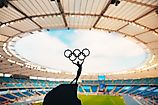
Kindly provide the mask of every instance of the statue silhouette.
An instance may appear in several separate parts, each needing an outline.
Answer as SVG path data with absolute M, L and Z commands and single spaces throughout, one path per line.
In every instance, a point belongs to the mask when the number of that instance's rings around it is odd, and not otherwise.
M 43 105 L 82 105 L 80 100 L 77 97 L 77 91 L 78 85 L 77 83 L 82 71 L 82 64 L 84 63 L 84 59 L 90 54 L 90 51 L 89 50 L 85 48 L 86 49 L 83 49 L 81 53 L 79 49 L 76 49 L 72 52 L 71 50 L 66 50 L 64 53 L 65 57 L 69 58 L 72 61 L 72 63 L 78 66 L 78 69 L 77 74 L 73 81 L 69 84 L 62 84 L 53 89 L 47 93 L 44 99 Z M 70 57 L 73 55 L 77 55 L 74 57 L 76 57 L 75 59 L 71 59 Z M 75 51 L 79 51 L 78 55 L 74 54 Z M 83 59 L 79 58 L 80 55 L 83 55 Z M 84 54 L 84 51 L 88 51 L 88 53 L 86 54 Z M 77 61 L 77 64 L 75 61 L 78 57 L 79 61 Z M 68 51 L 69 53 L 67 56 L 66 52 Z M 75 80 L 75 84 L 71 84 L 74 82 Z
M 69 84 L 71 84 L 76 80 L 75 84 L 77 84 L 77 83 L 82 71 L 82 66 L 83 62 L 80 64 L 78 60 L 77 63 L 72 63 L 78 66 L 78 69 L 77 74 L 75 79 L 74 77 L 74 80 Z

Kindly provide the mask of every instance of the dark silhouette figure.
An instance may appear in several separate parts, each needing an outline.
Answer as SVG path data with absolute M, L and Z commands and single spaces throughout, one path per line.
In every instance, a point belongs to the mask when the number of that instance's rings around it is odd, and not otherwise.
M 49 92 L 47 93 L 44 99 L 43 105 L 82 105 L 81 102 L 77 97 L 77 90 L 78 84 L 62 84 L 53 89 Z
M 49 92 L 46 95 L 44 99 L 43 105 L 81 105 L 81 101 L 77 98 L 77 89 L 78 85 L 77 82 L 81 74 L 83 61 L 80 65 L 79 61 L 76 62 L 78 63 L 72 63 L 78 66 L 77 76 L 76 77 L 71 83 L 71 84 L 62 84 L 57 87 L 53 89 Z M 72 84 L 75 80 L 76 80 L 75 84 Z
M 80 65 L 79 61 L 76 62 L 78 63 L 72 63 L 78 66 L 78 69 L 77 74 L 75 79 L 74 77 L 74 80 L 69 84 L 71 84 L 76 80 L 75 84 L 77 84 L 79 78 L 81 74 L 83 61 Z
M 84 62 L 85 57 L 86 57 L 89 56 L 90 52 L 89 50 L 85 48 L 85 49 L 82 50 L 82 52 L 78 49 L 75 49 L 73 52 L 70 50 L 69 49 L 65 50 L 64 55 L 72 61 L 72 63 L 78 66 L 78 69 L 77 74 L 73 81 L 69 84 L 62 84 L 53 89 L 49 92 L 46 95 L 44 99 L 43 105 L 81 105 L 81 101 L 77 98 L 77 89 L 78 85 L 77 83 L 82 71 L 82 65 Z M 77 58 L 73 59 L 69 58 L 73 55 L 76 55 L 75 57 Z M 79 51 L 80 52 L 77 56 L 75 53 L 75 51 Z M 79 57 L 82 53 L 82 56 L 84 56 L 84 58 L 82 59 Z M 78 58 L 79 62 L 78 60 L 76 64 L 75 61 L 75 60 Z M 83 52 L 88 51 L 88 53 L 86 54 Z M 70 53 L 67 56 L 66 52 Z M 75 84 L 71 84 L 74 82 L 75 80 Z

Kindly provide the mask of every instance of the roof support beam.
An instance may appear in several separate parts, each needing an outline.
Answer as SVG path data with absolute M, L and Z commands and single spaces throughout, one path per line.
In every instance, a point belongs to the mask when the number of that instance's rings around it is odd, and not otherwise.
M 123 26 L 116 30 L 118 31 L 122 29 L 127 26 L 129 25 L 127 24 Z
M 11 3 L 9 2 L 7 3 L 17 11 L 23 15 L 27 18 L 29 19 L 41 29 L 43 28 L 37 23 L 30 18 L 28 17 L 30 16 L 28 16 L 23 12 Z
M 98 18 L 94 24 L 93 27 L 94 29 L 101 18 L 107 10 L 111 3 L 111 0 L 109 0 L 106 6 L 105 7 L 101 12 Z
M 24 33 L 24 31 L 18 29 L 11 26 L 7 26 L 9 27 L 22 33 Z
M 12 37 L 4 34 L 0 34 L 1 35 L 9 38 Z
M 158 28 L 158 27 L 154 29 L 155 30 L 157 30 Z
M 149 32 L 150 30 L 146 31 L 133 35 L 135 36 L 133 37 L 135 37 L 142 34 Z
M 110 32 L 115 32 L 116 30 L 107 29 L 96 27 L 94 29 L 102 30 Z
M 65 17 L 64 10 L 60 1 L 61 0 L 57 0 L 58 7 L 61 13 L 63 20 L 65 24 L 65 27 L 68 27 L 68 25 Z
M 0 41 L 0 42 L 5 43 L 5 41 Z

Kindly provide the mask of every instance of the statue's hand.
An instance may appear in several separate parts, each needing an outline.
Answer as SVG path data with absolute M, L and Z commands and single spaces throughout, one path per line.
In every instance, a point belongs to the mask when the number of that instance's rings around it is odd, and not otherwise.
M 82 65 L 83 64 L 78 64 L 76 65 L 80 68 Z

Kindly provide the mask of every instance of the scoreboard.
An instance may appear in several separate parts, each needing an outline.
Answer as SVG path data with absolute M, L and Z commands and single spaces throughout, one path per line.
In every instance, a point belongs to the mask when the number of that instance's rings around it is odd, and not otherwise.
M 105 75 L 98 75 L 98 80 L 100 81 L 104 81 L 105 79 Z

